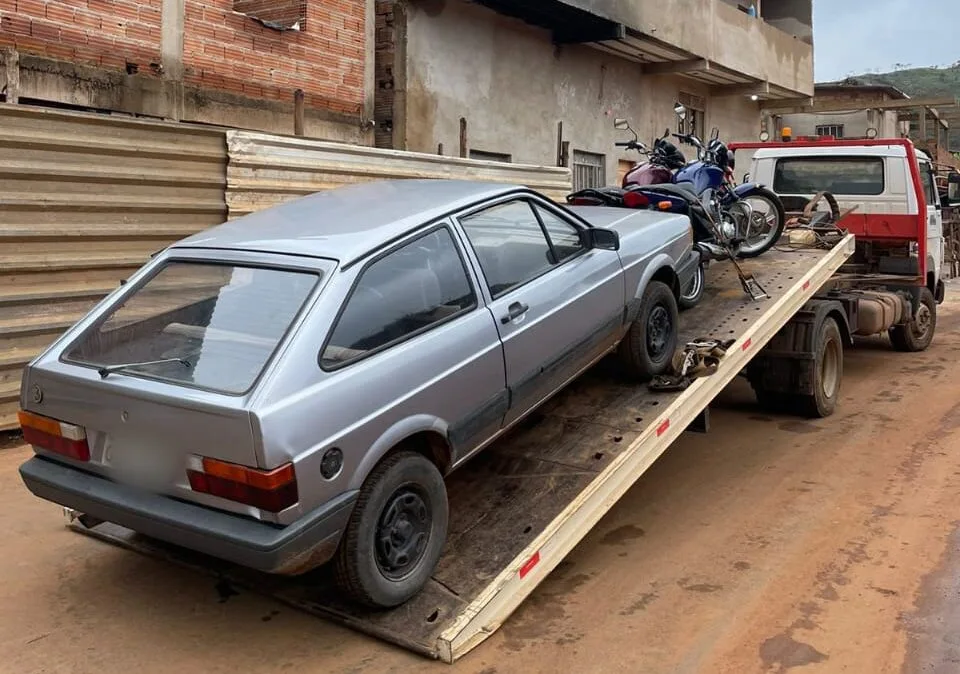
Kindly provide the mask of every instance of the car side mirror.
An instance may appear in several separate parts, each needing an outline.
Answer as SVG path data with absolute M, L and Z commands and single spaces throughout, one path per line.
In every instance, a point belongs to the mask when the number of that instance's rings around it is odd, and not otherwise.
M 585 247 L 599 249 L 617 251 L 620 247 L 620 242 L 619 235 L 616 231 L 602 228 L 590 228 L 581 231 L 581 240 Z

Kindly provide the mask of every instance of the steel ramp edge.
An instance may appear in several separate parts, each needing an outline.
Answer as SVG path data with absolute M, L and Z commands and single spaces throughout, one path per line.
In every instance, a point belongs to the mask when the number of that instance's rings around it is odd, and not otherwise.
M 735 340 L 714 375 L 699 379 L 681 393 L 649 393 L 646 388 L 614 384 L 608 376 L 586 374 L 546 406 L 533 425 L 497 442 L 451 476 L 451 533 L 437 572 L 422 593 L 394 611 L 366 612 L 338 599 L 329 578 L 322 573 L 289 579 L 262 574 L 143 537 L 115 524 L 104 523 L 88 528 L 79 521 L 79 513 L 65 509 L 70 529 L 149 556 L 169 560 L 419 654 L 452 664 L 493 634 L 610 509 L 787 322 L 826 283 L 854 251 L 854 237 L 850 234 L 829 250 L 774 252 L 740 263 L 764 282 L 771 298 L 755 302 L 745 296 L 732 265 L 716 264 L 708 273 L 707 294 L 698 306 L 681 314 L 681 342 L 703 337 Z M 498 491 L 489 486 L 498 479 L 509 486 Z

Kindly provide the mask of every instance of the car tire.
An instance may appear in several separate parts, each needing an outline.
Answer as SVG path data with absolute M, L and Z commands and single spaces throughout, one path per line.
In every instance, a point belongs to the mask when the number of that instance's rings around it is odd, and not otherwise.
M 677 347 L 679 322 L 677 301 L 671 289 L 664 283 L 652 280 L 646 287 L 642 296 L 638 313 L 620 344 L 618 354 L 622 364 L 630 376 L 640 381 L 648 381 L 658 375 L 665 373 L 671 365 Z
M 423 455 L 412 451 L 400 451 L 387 457 L 376 466 L 364 483 L 335 557 L 334 570 L 337 585 L 342 592 L 361 605 L 375 609 L 393 608 L 402 604 L 418 593 L 429 580 L 440 558 L 447 534 L 448 520 L 448 502 L 443 477 L 435 465 Z
M 705 273 L 705 265 L 699 264 L 697 270 L 685 289 L 681 289 L 680 295 L 678 299 L 678 308 L 682 311 L 690 309 L 696 306 L 702 298 L 704 293 L 706 284 Z
M 918 352 L 926 350 L 932 342 L 936 327 L 937 317 L 937 306 L 933 295 L 929 289 L 925 287 L 920 290 L 920 311 L 918 312 L 919 322 L 916 317 L 911 317 L 908 323 L 890 328 L 889 335 L 892 345 L 897 351 L 906 352 Z

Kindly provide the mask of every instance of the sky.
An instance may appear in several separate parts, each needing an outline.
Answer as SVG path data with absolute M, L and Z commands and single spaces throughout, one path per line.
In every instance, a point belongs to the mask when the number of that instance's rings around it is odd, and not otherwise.
M 949 66 L 960 60 L 960 0 L 814 0 L 814 29 L 816 82 L 832 81 L 867 72 L 886 72 L 894 69 L 897 64 L 919 67 L 936 65 Z

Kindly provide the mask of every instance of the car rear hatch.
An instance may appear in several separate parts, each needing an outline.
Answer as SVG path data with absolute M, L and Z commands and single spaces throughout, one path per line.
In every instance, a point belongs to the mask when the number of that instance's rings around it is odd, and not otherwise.
M 232 493 L 228 485 L 210 489 L 206 473 L 247 480 L 241 472 L 249 468 L 265 474 L 277 466 L 260 466 L 259 431 L 247 407 L 248 399 L 320 281 L 320 273 L 200 262 L 172 261 L 161 263 L 133 289 L 99 311 L 97 315 L 26 369 L 23 382 L 23 409 L 66 424 L 60 430 L 86 439 L 89 459 L 39 446 L 39 453 L 126 484 L 261 518 L 262 502 Z

